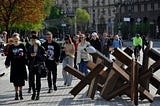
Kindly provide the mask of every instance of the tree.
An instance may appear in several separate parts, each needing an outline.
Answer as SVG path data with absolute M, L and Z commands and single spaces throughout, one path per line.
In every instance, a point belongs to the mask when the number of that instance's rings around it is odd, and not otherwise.
M 85 9 L 77 8 L 76 11 L 76 18 L 77 26 L 79 26 L 82 31 L 82 29 L 85 30 L 82 28 L 86 28 L 86 23 L 87 25 L 90 19 L 90 15 L 89 14 Z
M 50 13 L 50 11 L 49 10 L 51 6 L 51 1 L 54 2 L 51 0 L 0 0 L 0 24 L 5 27 L 5 30 L 8 30 L 14 26 L 15 27 L 19 27 L 24 25 L 28 25 L 35 26 L 32 24 L 39 25 Z M 50 6 L 47 6 L 48 5 Z

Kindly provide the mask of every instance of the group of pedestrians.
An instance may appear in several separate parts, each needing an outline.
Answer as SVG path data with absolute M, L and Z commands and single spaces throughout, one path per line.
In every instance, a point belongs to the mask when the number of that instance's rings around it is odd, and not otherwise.
M 26 65 L 28 65 L 29 75 L 29 91 L 30 93 L 32 88 L 32 93 L 31 100 L 39 100 L 41 87 L 41 71 L 39 70 L 39 66 L 40 62 L 45 62 L 46 64 L 47 69 L 47 73 L 48 89 L 49 87 L 48 93 L 51 93 L 52 91 L 52 84 L 54 87 L 55 92 L 57 89 L 56 83 L 57 77 L 57 64 L 59 64 L 60 47 L 57 43 L 53 41 L 53 36 L 51 32 L 47 32 L 46 35 L 46 42 L 42 44 L 40 42 L 36 31 L 32 31 L 30 36 L 28 40 L 26 37 L 26 45 L 20 42 L 20 36 L 18 33 L 14 33 L 12 36 L 13 40 L 13 44 L 9 47 L 7 57 L 6 55 L 5 65 L 7 69 L 10 65 L 11 66 L 10 71 L 10 82 L 14 84 L 13 85 L 15 89 L 15 100 L 21 99 L 22 101 L 23 97 L 22 92 L 22 88 L 25 84 L 25 82 L 27 79 L 27 72 Z
M 64 37 L 64 42 L 61 46 L 57 43 L 54 40 L 53 35 L 50 31 L 45 34 L 46 38 L 45 42 L 41 44 L 39 40 L 38 35 L 36 31 L 32 31 L 29 37 L 26 37 L 26 43 L 25 45 L 20 42 L 20 36 L 17 32 L 12 35 L 13 43 L 9 48 L 5 63 L 6 68 L 10 67 L 11 65 L 10 72 L 10 82 L 13 83 L 15 90 L 15 100 L 22 99 L 23 99 L 22 90 L 22 88 L 25 84 L 25 80 L 27 80 L 27 72 L 26 65 L 28 66 L 29 78 L 29 86 L 28 93 L 30 93 L 32 89 L 31 101 L 32 100 L 39 100 L 40 98 L 41 82 L 41 72 L 39 69 L 40 62 L 44 62 L 46 65 L 47 71 L 48 93 L 52 93 L 53 88 L 55 92 L 57 89 L 57 84 L 56 86 L 57 78 L 57 66 L 61 61 L 64 68 L 67 64 L 77 69 L 85 75 L 89 74 L 88 73 L 87 64 L 90 60 L 96 63 L 96 59 L 90 56 L 87 50 L 87 48 L 91 46 L 103 54 L 108 58 L 110 58 L 110 54 L 113 49 L 118 48 L 122 49 L 122 40 L 117 34 L 113 37 L 108 35 L 107 33 L 103 33 L 102 37 L 100 36 L 95 32 L 91 33 L 83 34 L 79 31 L 73 38 L 69 35 L 67 33 Z M 64 85 L 69 86 L 73 83 L 72 82 L 73 76 L 69 73 L 62 69 L 62 73 L 64 81 Z M 133 43 L 136 45 L 136 41 Z

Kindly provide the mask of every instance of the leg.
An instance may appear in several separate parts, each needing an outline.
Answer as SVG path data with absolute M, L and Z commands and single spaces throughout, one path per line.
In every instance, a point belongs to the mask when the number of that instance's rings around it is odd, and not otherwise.
M 31 73 L 28 67 L 29 73 L 29 78 L 28 82 L 29 84 L 28 93 L 31 93 L 31 74 L 30 76 Z
M 15 100 L 18 100 L 18 86 L 15 86 L 14 84 L 15 90 Z
M 54 64 L 54 66 L 52 71 L 53 81 L 54 89 L 56 92 L 57 88 L 56 84 L 57 78 L 57 64 Z
M 48 89 L 48 93 L 50 93 L 52 89 L 52 85 L 51 74 L 51 70 L 49 68 L 47 78 L 49 90 Z
M 23 99 L 22 90 L 22 86 L 20 86 L 19 89 L 19 96 L 21 100 Z
M 41 87 L 41 78 L 39 72 L 38 74 L 38 70 L 37 69 L 36 78 L 36 89 L 37 91 L 36 100 L 39 100 L 39 98 Z
M 70 86 L 72 82 L 73 77 L 69 72 L 68 74 L 67 81 L 67 85 Z M 74 65 L 74 59 L 70 57 L 68 59 L 68 63 L 72 68 Z
M 88 73 L 87 65 L 88 61 L 85 61 L 84 64 L 84 68 L 83 66 L 84 70 L 85 75 L 89 74 Z
M 66 85 L 67 81 L 67 72 L 64 70 L 62 70 L 62 73 L 64 81 L 64 85 Z M 67 63 L 66 62 L 66 57 L 63 61 L 63 69 L 65 67 Z
M 35 94 L 36 96 L 35 92 L 36 94 L 35 85 L 35 73 L 32 71 L 36 71 L 34 70 L 36 68 L 33 68 L 33 70 L 30 71 L 30 74 L 31 86 L 33 93 L 31 99 L 32 100 L 36 99 L 35 98 Z

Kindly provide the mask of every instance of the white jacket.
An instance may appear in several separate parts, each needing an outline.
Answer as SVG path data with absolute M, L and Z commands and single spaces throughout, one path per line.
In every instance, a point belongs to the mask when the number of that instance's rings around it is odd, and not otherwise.
M 77 62 L 77 64 L 81 62 L 81 59 L 84 59 L 82 60 L 87 61 L 91 60 L 91 57 L 87 51 L 84 49 L 88 48 L 86 47 L 90 45 L 90 43 L 86 41 L 83 45 L 80 43 L 78 45 L 77 58 L 76 64 Z

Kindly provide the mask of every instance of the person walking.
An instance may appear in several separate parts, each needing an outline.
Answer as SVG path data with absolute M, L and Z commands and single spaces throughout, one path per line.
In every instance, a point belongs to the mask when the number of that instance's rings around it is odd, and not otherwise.
M 26 66 L 26 53 L 25 46 L 21 43 L 20 42 L 20 38 L 18 33 L 14 33 L 13 36 L 13 41 L 14 43 L 9 47 L 8 54 L 6 58 L 5 63 L 6 68 L 9 68 L 7 67 L 11 66 L 10 71 L 10 82 L 13 83 L 13 84 L 15 88 L 15 100 L 16 100 L 20 99 L 18 97 L 18 90 L 19 92 L 19 96 L 21 100 L 23 99 L 22 92 L 22 88 L 25 84 L 25 80 L 27 80 L 27 75 L 26 68 L 25 64 Z
M 109 47 L 110 45 L 109 44 L 110 40 L 107 33 L 103 33 L 103 37 L 100 39 L 101 45 L 101 50 L 104 55 L 109 58 L 110 58 L 110 54 Z
M 98 34 L 95 32 L 92 33 L 92 39 L 91 37 L 90 43 L 94 48 L 100 52 L 101 52 L 101 45 Z M 96 63 L 96 59 L 97 58 L 93 57 L 93 62 Z
M 122 49 L 122 42 L 119 38 L 119 35 L 115 35 L 114 38 L 112 46 L 113 49 L 118 48 Z
M 65 52 L 65 56 L 62 62 L 63 64 L 63 68 L 68 64 L 69 65 L 72 67 L 74 67 L 74 57 L 75 49 L 74 44 L 73 44 L 71 39 L 70 36 L 71 35 L 65 35 L 65 43 L 63 45 L 63 49 L 61 50 Z M 70 86 L 72 82 L 72 78 L 73 76 L 64 70 L 63 69 L 62 74 L 64 79 L 64 85 Z
M 28 51 L 29 66 L 30 74 L 31 86 L 33 93 L 31 97 L 31 100 L 39 100 L 39 98 L 41 87 L 41 72 L 39 70 L 39 62 L 43 62 L 45 59 L 45 53 L 44 48 L 40 45 L 40 41 L 38 39 L 37 35 L 32 35 L 31 39 L 31 43 L 32 43 Z M 36 85 L 35 82 L 35 76 L 36 78 Z
M 60 51 L 60 47 L 58 43 L 57 43 L 53 40 L 53 36 L 51 32 L 47 32 L 46 35 L 46 42 L 45 42 L 41 45 L 45 48 L 45 52 L 47 56 L 47 58 L 45 62 L 46 62 L 46 66 L 48 70 L 47 78 L 48 82 L 48 86 L 49 88 L 48 93 L 51 93 L 52 89 L 52 83 L 55 91 L 57 90 L 56 82 L 57 78 L 57 66 L 59 63 Z M 52 73 L 52 77 L 51 79 L 51 75 Z
M 77 57 L 77 63 L 79 66 L 79 71 L 85 74 L 86 76 L 88 74 L 87 65 L 88 61 L 91 59 L 89 53 L 87 53 L 86 49 L 90 44 L 90 43 L 86 41 L 86 36 L 83 34 L 82 33 L 80 38 L 81 40 L 78 46 Z

